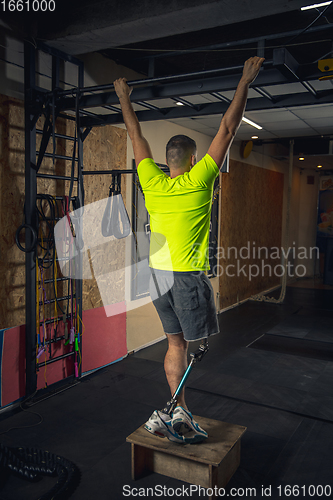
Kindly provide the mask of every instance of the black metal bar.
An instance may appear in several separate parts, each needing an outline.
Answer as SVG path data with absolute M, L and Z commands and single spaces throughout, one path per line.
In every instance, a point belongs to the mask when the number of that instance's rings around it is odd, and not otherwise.
M 187 106 L 194 109 L 198 109 L 198 106 L 182 98 L 178 97 L 176 98 L 172 98 L 173 101 L 177 103 L 181 103 L 182 105 Z
M 82 313 L 83 309 L 82 274 L 82 255 L 80 251 L 78 258 L 78 266 L 75 283 L 76 301 L 77 313 L 79 320 L 77 326 L 77 334 L 79 339 L 78 346 L 79 351 L 76 355 L 76 361 L 78 364 L 77 375 L 80 379 L 82 375 L 82 361 L 80 364 L 78 357 L 82 360 Z M 77 187 L 78 198 L 81 204 L 84 205 L 83 178 L 83 142 L 86 136 L 83 139 L 83 135 L 87 132 L 88 126 L 85 131 L 80 124 L 81 117 L 77 115 L 77 120 L 78 150 L 78 155 L 79 159 L 78 166 L 78 189 Z M 78 87 L 80 88 L 84 86 L 84 74 L 83 65 L 79 68 L 78 81 Z M 79 219 L 78 226 L 79 231 L 82 233 L 81 219 Z M 81 186 L 80 177 L 81 176 L 82 185 Z
M 75 117 L 67 114 L 61 113 L 60 114 L 59 112 L 58 117 L 71 120 L 71 121 L 75 121 Z
M 107 109 L 115 112 L 120 113 L 122 112 L 120 108 L 116 108 L 115 106 L 107 105 L 103 105 L 105 106 L 101 106 L 105 109 Z
M 68 300 L 71 296 L 67 296 L 59 298 L 48 299 L 45 301 L 40 301 L 39 303 L 40 305 L 45 304 L 43 305 L 50 304 L 51 304 L 55 302 Z M 74 298 L 76 296 L 74 295 L 73 295 Z
M 90 116 L 94 117 L 92 116 L 97 116 L 97 114 L 95 113 L 90 112 L 86 110 L 80 110 L 80 114 L 81 113 L 85 115 Z
M 185 81 L 167 83 L 156 86 L 151 86 L 136 88 L 135 87 L 131 95 L 131 101 L 134 103 L 138 101 L 153 101 L 153 100 L 208 93 L 235 90 L 240 78 L 240 74 L 226 75 L 223 78 L 219 77 L 215 77 L 196 79 Z M 85 95 L 80 98 L 80 107 L 85 108 L 100 107 L 106 104 L 118 104 L 119 100 L 115 92 L 106 92 L 90 95 Z M 289 82 L 288 78 L 284 75 L 276 68 L 269 68 L 260 72 L 256 80 L 256 87 L 284 84 Z M 71 97 L 63 97 L 58 104 L 61 110 L 70 110 L 75 108 L 75 98 Z M 306 80 L 317 79 L 319 75 L 315 74 L 312 79 L 308 74 Z
M 306 81 L 302 81 L 301 83 L 305 89 L 313 95 L 313 96 L 317 97 L 318 93 L 317 92 L 314 88 L 310 83 Z
M 210 96 L 211 95 L 221 101 L 222 101 L 226 102 L 230 104 L 231 102 L 231 100 L 222 95 L 218 92 L 210 92 Z
M 35 114 L 31 112 L 31 103 L 30 99 L 31 91 L 35 86 L 35 49 L 31 43 L 25 41 L 24 46 L 24 78 L 25 100 L 25 223 L 31 226 L 37 233 L 36 220 L 36 199 L 37 195 L 36 176 L 36 170 L 30 166 L 35 163 L 36 139 L 36 130 L 35 125 L 31 126 Z M 26 331 L 25 335 L 26 339 L 26 396 L 29 396 L 35 392 L 37 385 L 36 362 L 36 265 L 34 251 L 25 253 L 26 287 Z M 31 247 L 32 239 L 32 231 L 25 231 L 25 242 L 26 248 Z
M 45 365 L 51 364 L 52 363 L 66 358 L 75 354 L 75 351 L 73 351 L 62 355 L 55 358 L 52 358 L 47 360 L 40 363 L 39 364 L 41 368 Z
M 123 174 L 134 173 L 137 171 L 135 170 L 100 170 L 96 171 L 82 171 L 83 175 L 109 175 L 118 174 L 116 173 Z
M 36 124 L 42 113 L 40 112 L 36 112 L 38 113 L 35 113 L 33 118 L 30 122 L 30 125 L 31 129 L 34 129 Z
M 122 174 L 132 174 L 137 172 L 137 170 L 136 169 L 132 169 L 124 170 L 126 169 L 122 169 L 118 170 L 109 170 L 89 171 L 83 171 L 83 175 L 101 175 L 105 174 L 109 175 Z M 156 163 L 163 171 L 169 171 L 169 169 L 159 165 L 161 165 L 162 164 Z
M 57 196 L 52 197 L 54 198 L 58 201 L 63 201 L 64 197 L 62 196 L 57 195 Z M 74 201 L 76 198 L 77 197 L 71 197 L 70 201 Z
M 54 283 L 52 282 L 56 281 L 66 281 L 72 278 L 66 277 L 59 277 L 54 280 L 52 279 L 48 279 L 44 280 L 44 284 Z
M 62 176 L 58 175 L 48 174 L 37 173 L 37 178 L 47 178 L 61 180 L 71 180 L 71 177 L 67 176 Z M 77 178 L 74 179 L 77 180 Z
M 64 335 L 60 337 L 55 337 L 48 340 L 44 340 L 43 343 L 44 344 L 48 345 L 53 343 L 57 343 L 55 342 L 66 340 L 65 336 Z
M 198 71 L 190 73 L 184 73 L 176 75 L 172 75 L 159 77 L 136 80 L 129 81 L 128 86 L 151 85 L 157 83 L 162 83 L 178 81 L 183 79 L 194 78 L 213 75 L 214 74 L 220 74 L 234 72 L 239 72 L 243 69 L 243 65 L 234 66 L 223 68 L 217 68 L 209 70 Z M 106 90 L 110 90 L 114 89 L 113 83 L 107 84 L 94 86 L 77 89 L 80 93 L 93 92 L 98 92 Z M 73 93 L 74 89 L 72 90 L 65 90 L 58 93 L 61 96 L 69 95 Z M 274 61 L 268 60 L 264 62 L 264 66 L 268 67 L 272 65 Z
M 49 222 L 61 220 L 63 218 L 61 217 L 57 217 L 51 218 L 47 217 L 43 217 L 43 221 L 49 221 Z M 49 239 L 45 238 L 42 240 L 45 241 Z M 41 241 L 41 238 L 37 239 L 40 241 Z M 53 238 L 51 238 L 51 241 L 53 241 Z
M 56 154 L 54 155 L 51 153 L 44 153 L 44 157 L 54 158 L 59 159 L 70 161 L 72 161 L 72 157 L 67 156 L 63 155 Z M 40 152 L 36 151 L 36 154 L 39 155 L 39 153 Z M 78 161 L 78 158 L 75 158 L 75 161 Z
M 258 93 L 264 97 L 265 97 L 271 101 L 272 102 L 276 102 L 276 99 L 265 90 L 258 87 L 253 87 L 254 90 Z
M 157 111 L 163 114 L 163 109 L 157 107 L 149 103 L 148 103 L 141 101 L 136 101 L 136 104 L 138 104 L 143 107 L 148 109 L 152 109 Z
M 324 91 L 318 92 L 316 98 L 308 92 L 297 94 L 282 95 L 275 99 L 275 102 L 260 98 L 252 98 L 247 101 L 247 111 L 271 109 L 283 107 L 293 107 L 304 106 L 321 103 L 325 104 L 333 102 L 333 91 Z M 229 103 L 219 102 L 214 103 L 209 103 L 197 110 L 184 106 L 167 108 L 163 119 L 172 119 L 184 117 L 195 117 L 218 114 L 224 113 L 227 109 Z M 92 124 L 87 118 L 82 121 L 85 126 L 94 126 L 110 124 L 123 123 L 121 116 L 115 115 L 102 115 L 99 123 L 95 120 Z M 140 122 L 147 121 L 161 120 L 161 115 L 153 110 L 137 111 L 136 114 Z
M 60 322 L 63 321 L 63 315 L 57 318 L 55 318 L 44 320 L 40 320 L 40 325 L 44 324 L 45 325 L 51 324 L 55 322 L 57 319 L 59 323 Z M 70 319 L 71 318 L 71 314 L 67 314 L 66 317 L 66 319 Z
M 44 125 L 42 138 L 39 151 L 36 151 L 36 154 L 38 157 L 36 169 L 38 171 L 41 165 L 43 158 L 47 155 L 46 151 L 53 128 L 49 115 L 46 116 Z
M 53 135 L 57 138 L 68 140 L 70 140 L 74 141 L 74 137 L 69 136 L 62 134 L 56 133 Z M 36 129 L 36 133 L 39 134 L 43 134 L 43 131 L 39 129 Z
M 69 261 L 69 259 L 65 257 L 63 258 L 56 257 L 58 258 L 55 260 L 60 261 Z M 43 262 L 47 263 L 52 262 L 53 262 L 53 259 L 43 259 Z
M 84 131 L 84 132 L 81 133 L 81 139 L 83 143 L 84 141 L 91 131 L 92 129 L 92 127 L 88 127 L 90 128 L 86 128 Z

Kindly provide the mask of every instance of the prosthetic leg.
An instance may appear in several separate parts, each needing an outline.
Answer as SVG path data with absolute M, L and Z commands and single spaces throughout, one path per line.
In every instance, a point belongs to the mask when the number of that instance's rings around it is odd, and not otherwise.
M 202 360 L 203 356 L 207 353 L 209 349 L 208 342 L 208 338 L 204 338 L 202 342 L 199 347 L 194 353 L 190 353 L 191 360 L 189 365 L 186 370 L 176 390 L 170 401 L 168 401 L 165 407 L 160 411 L 168 415 L 171 415 L 173 411 L 177 404 L 178 397 L 184 386 L 186 382 L 195 363 Z
M 147 431 L 159 437 L 167 437 L 171 441 L 183 444 L 192 444 L 200 442 L 204 440 L 208 437 L 207 433 L 194 421 L 191 413 L 180 406 L 177 407 L 177 400 L 193 367 L 196 362 L 201 360 L 208 351 L 208 340 L 206 337 L 199 347 L 194 353 L 190 353 L 191 360 L 174 394 L 171 399 L 162 410 L 155 410 L 144 426 Z

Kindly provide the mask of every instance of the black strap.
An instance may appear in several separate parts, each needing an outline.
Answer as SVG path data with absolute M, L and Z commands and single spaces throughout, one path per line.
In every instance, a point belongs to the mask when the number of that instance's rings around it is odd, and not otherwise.
M 42 138 L 39 151 L 37 163 L 36 167 L 33 167 L 37 170 L 35 171 L 38 172 L 45 154 L 49 141 L 53 128 L 54 128 L 50 119 L 50 113 L 49 110 L 45 117 L 45 119 Z
M 71 172 L 71 176 L 69 194 L 69 203 L 70 203 L 72 195 L 73 188 L 74 182 L 75 170 L 75 166 L 76 148 L 76 144 L 77 140 L 76 135 L 76 128 L 75 130 L 74 141 L 72 159 Z

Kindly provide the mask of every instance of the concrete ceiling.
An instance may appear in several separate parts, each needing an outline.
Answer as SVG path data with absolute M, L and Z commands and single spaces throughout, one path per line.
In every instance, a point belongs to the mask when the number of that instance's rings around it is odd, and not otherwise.
M 227 67 L 241 67 L 245 59 L 251 55 L 262 54 L 271 62 L 275 47 L 286 47 L 288 52 L 296 63 L 297 75 L 284 74 L 280 84 L 274 79 L 273 84 L 263 81 L 259 89 L 271 96 L 271 107 L 265 96 L 258 95 L 258 89 L 251 90 L 249 97 L 257 97 L 254 107 L 249 106 L 245 116 L 262 126 L 260 132 L 247 124 L 242 124 L 236 138 L 247 141 L 255 133 L 262 140 L 284 140 L 295 137 L 330 136 L 333 132 L 333 80 L 319 81 L 318 60 L 324 56 L 331 57 L 333 34 L 333 4 L 323 12 L 324 8 L 301 12 L 300 7 L 311 4 L 312 0 L 205 0 L 172 0 L 163 3 L 150 0 L 96 1 L 92 4 L 91 0 L 56 0 L 56 12 L 23 17 L 2 14 L 0 21 L 25 37 L 31 37 L 72 55 L 80 55 L 99 51 L 103 55 L 143 75 L 159 77 Z M 146 98 L 145 103 L 163 109 L 167 107 L 172 112 L 163 118 L 212 136 L 216 133 L 219 122 L 219 115 L 202 112 L 204 105 L 218 103 L 218 98 L 199 90 L 195 93 L 177 94 L 188 102 L 187 109 L 183 116 L 172 109 L 178 106 L 174 100 L 158 98 L 158 90 L 152 101 Z M 231 99 L 236 85 L 219 90 L 220 98 Z M 304 82 L 311 85 L 312 101 L 302 106 L 300 102 L 308 97 Z M 333 169 L 332 157 L 325 154 L 325 167 Z M 138 112 L 146 108 L 136 104 Z
M 47 40 L 48 44 L 65 52 L 74 55 L 85 53 L 182 34 L 196 32 L 217 27 L 221 27 L 283 13 L 289 13 L 300 8 L 307 0 L 236 0 L 204 0 L 171 0 L 164 2 L 158 2 L 154 0 L 144 0 L 139 2 L 132 0 L 113 1 L 107 0 L 98 1 L 84 0 L 76 0 L 66 1 L 56 0 L 56 11 L 46 16 L 34 18 L 31 27 L 34 31 L 35 38 Z

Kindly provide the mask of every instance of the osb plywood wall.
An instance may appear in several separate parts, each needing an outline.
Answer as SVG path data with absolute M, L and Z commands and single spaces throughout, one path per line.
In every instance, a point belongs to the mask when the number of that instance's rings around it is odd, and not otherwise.
M 279 284 L 281 279 L 275 274 L 281 274 L 280 262 L 281 248 L 283 196 L 284 177 L 282 173 L 275 172 L 240 162 L 230 160 L 230 173 L 222 175 L 222 200 L 220 212 L 221 230 L 220 265 L 219 270 L 220 305 L 222 309 Z
M 0 329 L 25 323 L 25 270 L 24 266 L 25 260 L 23 253 L 16 246 L 14 237 L 16 229 L 23 223 L 24 186 L 24 110 L 21 102 L 0 95 L 1 150 L 0 155 L 0 225 L 1 229 L 0 250 L 0 274 L 1 278 L 0 295 Z
M 23 211 L 25 195 L 24 130 L 24 107 L 21 101 L 0 95 L 0 141 L 1 146 L 0 161 L 0 223 L 1 227 L 0 248 L 0 274 L 1 278 L 0 297 L 0 329 L 25 324 L 25 257 L 15 244 L 15 231 L 24 221 Z M 94 128 L 84 142 L 84 170 L 126 169 L 126 131 L 112 126 Z M 111 179 L 108 175 L 84 176 L 85 205 L 107 198 Z M 102 302 L 97 283 L 95 278 L 83 281 L 83 309 L 89 309 L 101 306 Z M 69 194 L 69 181 L 38 179 L 37 193 L 62 196 Z M 52 158 L 45 158 L 40 169 L 40 173 L 53 173 L 59 175 L 70 175 L 72 162 L 56 159 L 54 165 Z M 74 142 L 61 139 L 56 139 L 56 154 L 72 156 Z M 56 132 L 70 136 L 74 136 L 74 123 L 57 119 Z M 107 258 L 103 249 L 90 253 L 92 266 L 98 270 L 99 263 Z M 117 301 L 124 300 L 124 281 L 122 275 L 117 275 L 117 282 L 113 285 L 117 290 L 116 297 Z M 112 257 L 117 261 L 117 268 L 124 268 L 124 242 L 119 242 L 116 255 Z M 67 295 L 67 286 L 63 283 L 58 285 L 58 296 Z M 122 176 L 122 192 L 125 203 L 125 191 L 126 176 Z M 43 201 L 44 214 L 49 215 L 49 206 Z M 46 237 L 48 231 L 46 226 L 44 222 L 40 225 Z M 52 153 L 53 148 L 51 139 L 47 152 Z M 43 126 L 43 118 L 36 125 L 40 130 Z M 57 202 L 60 217 L 62 216 L 61 203 Z M 50 272 L 45 270 L 44 279 L 51 277 Z M 37 150 L 40 143 L 41 135 L 37 134 Z M 47 298 L 52 297 L 52 290 L 47 290 Z M 55 311 L 50 305 L 49 310 L 50 316 Z M 43 255 L 43 251 L 38 251 L 39 258 Z M 61 276 L 59 265 L 56 272 Z M 75 188 L 72 195 L 76 194 Z

